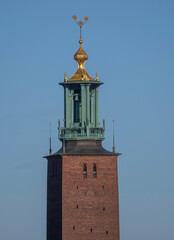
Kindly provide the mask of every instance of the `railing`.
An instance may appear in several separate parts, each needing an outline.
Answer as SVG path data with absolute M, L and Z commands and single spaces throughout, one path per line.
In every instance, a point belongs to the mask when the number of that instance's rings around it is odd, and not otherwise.
M 94 138 L 99 138 L 104 139 L 104 128 L 87 128 L 89 127 L 83 128 L 82 127 L 76 128 L 67 128 L 61 127 L 63 128 L 59 128 L 59 139 L 67 138 L 71 139 L 80 138 L 78 139 L 87 138 L 91 139 Z

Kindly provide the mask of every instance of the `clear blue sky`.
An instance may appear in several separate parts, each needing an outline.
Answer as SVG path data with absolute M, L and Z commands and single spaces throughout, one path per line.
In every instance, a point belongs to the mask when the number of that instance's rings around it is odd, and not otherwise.
M 106 139 L 103 144 L 110 151 L 112 146 L 112 119 L 116 120 L 116 150 L 123 153 L 119 158 L 118 167 L 119 173 L 120 211 L 120 230 L 121 240 L 165 240 L 174 240 L 173 220 L 174 212 L 174 179 L 173 175 L 174 169 L 173 157 L 174 139 L 174 0 L 144 0 L 78 1 L 12 0 L 1 0 L 0 7 L 0 123 L 0 147 L 1 151 L 0 184 L 0 240 L 42 240 L 46 238 L 46 172 L 47 162 L 41 157 L 48 154 L 49 122 L 52 121 L 52 135 L 53 151 L 57 151 L 61 147 L 57 137 L 57 120 L 63 118 L 63 88 L 57 84 L 63 80 L 65 71 L 68 78 L 75 72 L 77 65 L 72 56 L 78 50 L 79 29 L 72 19 L 73 14 L 83 18 L 86 14 L 90 18 L 83 30 L 84 50 L 88 53 L 89 59 L 86 64 L 86 69 L 92 77 L 98 72 L 100 80 L 105 83 L 100 89 L 100 122 L 104 117 L 106 121 Z

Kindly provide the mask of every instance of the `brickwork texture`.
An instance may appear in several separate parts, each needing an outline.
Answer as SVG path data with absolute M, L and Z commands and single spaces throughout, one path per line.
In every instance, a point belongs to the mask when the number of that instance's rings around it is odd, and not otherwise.
M 119 218 L 118 195 L 117 159 L 117 156 L 108 156 L 98 155 L 94 156 L 72 155 L 73 156 L 64 155 L 48 158 L 48 174 L 47 197 L 47 240 L 107 240 L 119 240 Z M 84 172 L 84 165 L 86 165 L 86 172 Z M 94 164 L 96 166 L 96 170 L 94 173 Z

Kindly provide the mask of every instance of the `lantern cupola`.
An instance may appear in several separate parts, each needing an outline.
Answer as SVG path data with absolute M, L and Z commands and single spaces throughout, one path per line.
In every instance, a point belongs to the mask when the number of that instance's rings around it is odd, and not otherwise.
M 65 73 L 64 82 L 59 83 L 64 87 L 64 126 L 61 128 L 59 120 L 59 138 L 61 141 L 66 140 L 104 140 L 105 123 L 103 119 L 103 127 L 100 126 L 99 119 L 99 98 L 98 94 L 99 90 L 99 86 L 104 84 L 98 80 L 98 73 L 95 79 L 90 76 L 85 69 L 84 65 L 88 57 L 87 53 L 83 50 L 82 45 L 83 41 L 80 32 L 80 38 L 79 42 L 80 46 L 78 50 L 74 55 L 74 59 L 78 62 L 78 68 L 76 72 L 68 79 Z M 84 24 L 81 20 L 77 23 L 80 27 L 80 31 L 81 33 L 81 28 Z

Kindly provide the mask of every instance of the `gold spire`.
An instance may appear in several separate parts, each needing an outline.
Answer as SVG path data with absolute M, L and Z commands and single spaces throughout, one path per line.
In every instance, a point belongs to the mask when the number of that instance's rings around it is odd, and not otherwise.
M 88 58 L 88 57 L 87 53 L 83 50 L 82 45 L 83 41 L 81 36 L 79 42 L 80 46 L 79 50 L 75 53 L 74 58 L 77 62 L 78 64 L 78 68 L 83 69 L 84 69 L 84 64 Z
M 73 18 L 75 21 L 80 27 L 80 39 L 79 41 L 80 47 L 76 53 L 75 52 L 74 57 L 75 60 L 78 64 L 78 68 L 76 72 L 75 72 L 73 76 L 68 79 L 65 80 L 68 81 L 95 81 L 86 71 L 84 67 L 84 65 L 88 57 L 87 53 L 83 50 L 82 45 L 83 42 L 81 34 L 81 29 L 84 24 L 88 21 L 88 17 L 84 17 L 84 22 L 80 20 L 80 21 L 77 22 L 77 16 L 74 15 Z

